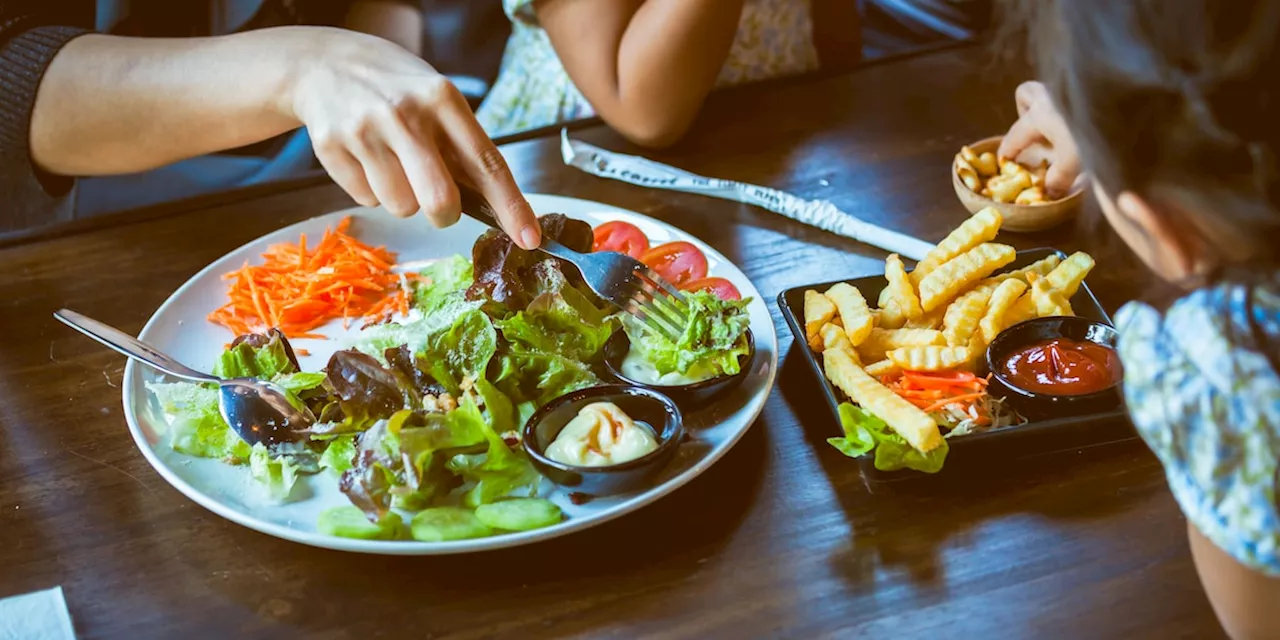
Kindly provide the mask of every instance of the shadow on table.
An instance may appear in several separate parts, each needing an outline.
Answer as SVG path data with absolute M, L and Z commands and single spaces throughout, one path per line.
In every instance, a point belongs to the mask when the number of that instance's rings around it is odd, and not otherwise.
M 1146 498 L 1159 484 L 1118 489 L 1117 460 L 1133 460 L 1139 467 L 1147 453 L 1141 441 L 1133 438 L 1068 449 L 967 451 L 964 458 L 949 458 L 943 470 L 934 476 L 907 471 L 887 474 L 862 469 L 860 463 L 840 455 L 825 439 L 838 435 L 838 427 L 802 358 L 789 353 L 781 366 L 779 387 L 787 403 L 796 410 L 806 435 L 830 481 L 853 533 L 851 544 L 832 557 L 834 566 L 856 590 L 874 588 L 877 569 L 888 568 L 906 572 L 912 582 L 926 587 L 946 585 L 943 552 L 972 535 L 991 535 L 991 531 L 977 531 L 994 523 L 998 529 L 1020 530 L 1022 525 L 996 521 L 1023 514 L 1080 522 L 1104 519 Z M 1064 500 L 1061 489 L 1066 479 L 1086 489 L 1072 492 Z

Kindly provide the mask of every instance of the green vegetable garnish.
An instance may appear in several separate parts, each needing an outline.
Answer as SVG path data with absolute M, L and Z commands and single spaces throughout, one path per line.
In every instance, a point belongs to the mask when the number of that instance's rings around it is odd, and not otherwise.
M 737 374 L 740 370 L 739 357 L 749 352 L 746 334 L 750 321 L 746 308 L 751 299 L 725 301 L 709 292 L 699 291 L 684 294 L 689 308 L 684 320 L 682 335 L 678 341 L 673 342 L 657 331 L 630 317 L 624 318 L 624 326 L 633 348 L 662 375 L 670 373 L 687 374 L 695 365 L 715 376 Z
M 415 540 L 425 542 L 435 542 L 476 538 L 492 535 L 492 529 L 479 520 L 472 511 L 456 507 L 437 507 L 423 510 L 413 517 L 410 525 L 411 535 Z
M 287 500 L 296 482 L 298 474 L 298 468 L 291 459 L 286 456 L 272 456 L 263 443 L 257 443 L 252 447 L 250 455 L 250 468 L 252 477 L 262 484 L 270 498 L 276 501 L 282 502 Z
M 899 435 L 893 432 L 884 421 L 858 406 L 848 403 L 842 403 L 839 410 L 844 437 L 829 438 L 828 443 L 848 457 L 859 457 L 874 449 L 875 453 L 874 465 L 876 469 L 883 471 L 911 469 L 927 473 L 937 473 L 942 467 L 949 449 L 946 440 L 927 454 L 920 452 L 912 447 Z
M 534 498 L 521 498 L 508 500 L 482 505 L 476 508 L 474 516 L 486 525 L 495 529 L 514 531 L 532 530 L 551 526 L 560 522 L 563 517 L 561 509 L 550 501 Z
M 390 511 L 376 523 L 370 522 L 363 512 L 355 506 L 346 505 L 327 509 L 320 514 L 316 525 L 320 532 L 331 536 L 369 540 L 392 540 L 402 538 L 404 530 L 403 521 L 399 515 Z

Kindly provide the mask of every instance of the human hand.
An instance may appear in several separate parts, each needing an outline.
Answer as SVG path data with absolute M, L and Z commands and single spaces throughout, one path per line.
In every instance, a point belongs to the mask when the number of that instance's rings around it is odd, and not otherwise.
M 1047 160 L 1049 164 L 1045 177 L 1045 188 L 1050 198 L 1060 198 L 1071 192 L 1081 174 L 1081 163 L 1077 148 L 1064 119 L 1055 106 L 1045 86 L 1039 82 L 1025 82 L 1016 88 L 1015 97 L 1019 118 L 1002 139 L 997 154 L 998 158 L 1009 158 L 1032 165 L 1038 164 L 1039 160 Z M 1018 160 L 1023 155 L 1035 156 L 1034 161 Z
M 307 126 L 318 159 L 336 183 L 363 206 L 382 206 L 398 217 L 410 217 L 420 209 L 439 228 L 456 223 L 461 213 L 456 181 L 473 184 L 494 207 L 504 230 L 523 248 L 532 249 L 540 245 L 540 229 L 533 211 L 519 190 L 503 157 L 478 123 L 462 94 L 430 65 L 396 45 L 376 37 L 338 30 L 312 29 L 311 60 L 303 63 L 297 78 L 279 107 Z

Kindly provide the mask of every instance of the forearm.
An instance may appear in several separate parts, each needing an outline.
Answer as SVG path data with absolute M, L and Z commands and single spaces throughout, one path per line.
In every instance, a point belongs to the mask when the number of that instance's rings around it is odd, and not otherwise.
M 1230 637 L 1236 640 L 1267 639 L 1280 637 L 1280 616 L 1274 612 L 1274 604 L 1280 601 L 1280 578 L 1267 576 L 1243 565 L 1210 541 L 1189 521 L 1187 526 L 1189 543 L 1195 565 L 1207 596 L 1220 622 Z
M 315 45 L 318 28 L 280 28 L 214 38 L 152 39 L 86 35 L 69 42 L 55 57 L 38 89 L 31 125 L 31 155 L 38 167 L 60 175 L 105 175 L 146 170 L 190 157 L 260 141 L 300 126 L 285 103 L 300 66 L 320 53 Z
M 590 26 L 570 14 L 587 15 L 593 10 L 583 5 L 600 0 L 554 0 L 538 5 L 538 14 L 570 76 L 597 111 L 611 126 L 638 143 L 659 146 L 672 143 L 686 131 L 717 79 L 735 37 L 744 0 L 621 0 L 609 14 L 591 16 Z

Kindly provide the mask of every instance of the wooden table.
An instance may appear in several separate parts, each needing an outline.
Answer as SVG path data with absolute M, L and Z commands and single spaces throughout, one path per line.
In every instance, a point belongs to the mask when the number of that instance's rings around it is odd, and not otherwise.
M 777 388 L 758 423 L 726 458 L 687 487 L 634 515 L 550 543 L 481 555 L 418 559 L 362 556 L 315 549 L 275 539 L 225 521 L 184 498 L 150 469 L 127 434 L 120 403 L 122 359 L 54 322 L 50 313 L 65 305 L 134 333 L 177 286 L 220 255 L 274 228 L 351 204 L 337 188 L 325 183 L 220 204 L 184 205 L 151 220 L 19 243 L 0 250 L 0 597 L 61 584 L 83 637 L 645 637 L 708 638 L 923 637 L 1203 638 L 1221 635 L 1192 567 L 1181 517 L 1155 459 L 1136 441 L 991 464 L 968 472 L 874 484 L 824 441 L 834 429 L 797 357 L 785 358 Z M 1013 77 L 1001 77 L 977 50 L 964 48 L 872 66 L 846 76 L 744 89 L 714 96 L 692 135 L 677 148 L 653 157 L 705 175 L 733 178 L 831 200 L 852 213 L 934 241 L 963 218 L 947 175 L 949 159 L 962 143 L 996 133 L 1011 122 Z M 771 302 L 784 356 L 792 342 L 772 300 L 784 287 L 876 272 L 884 253 L 750 207 L 603 181 L 561 166 L 554 136 L 510 144 L 504 149 L 525 189 L 598 200 L 670 221 L 707 241 L 742 267 Z M 1139 293 L 1136 268 L 1117 260 L 1090 279 L 1110 310 Z M 1035 237 L 1006 236 L 1020 246 L 1096 247 L 1102 235 L 1066 229 Z M 592 126 L 575 135 L 608 148 L 628 148 L 603 126 Z

